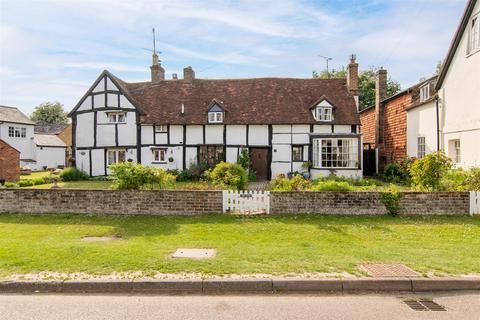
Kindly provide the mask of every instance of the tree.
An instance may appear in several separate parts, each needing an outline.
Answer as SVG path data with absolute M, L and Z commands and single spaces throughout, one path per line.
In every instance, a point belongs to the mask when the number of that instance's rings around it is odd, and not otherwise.
M 360 110 L 375 105 L 375 75 L 379 68 L 377 67 L 371 67 L 367 70 L 364 70 L 359 73 L 359 102 Z M 346 78 L 346 71 L 344 67 L 342 67 L 338 70 L 332 69 L 332 71 L 328 72 L 324 70 L 319 73 L 313 70 L 313 77 L 325 79 L 330 78 Z M 393 96 L 401 90 L 400 82 L 393 80 L 389 77 L 387 81 L 387 97 Z
M 50 124 L 68 123 L 67 113 L 63 110 L 63 104 L 56 102 L 44 102 L 35 108 L 31 116 L 31 120 L 35 122 L 40 122 Z

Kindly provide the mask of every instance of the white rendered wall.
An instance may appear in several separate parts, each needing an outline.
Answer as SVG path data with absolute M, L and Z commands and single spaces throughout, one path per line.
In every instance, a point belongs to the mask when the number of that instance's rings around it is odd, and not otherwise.
M 267 146 L 268 144 L 268 126 L 266 125 L 250 125 L 249 128 L 249 135 L 248 139 L 249 145 L 254 146 Z
M 76 129 L 75 136 L 76 140 L 75 147 L 93 147 L 94 141 L 94 113 L 83 113 L 76 116 L 77 119 L 76 124 Z
M 246 125 L 227 125 L 226 132 L 226 141 L 227 145 L 246 145 Z
M 222 125 L 206 125 L 205 128 L 205 144 L 223 144 L 223 134 L 224 126 Z
M 48 168 L 58 168 L 58 166 L 65 166 L 65 156 L 66 148 L 52 147 L 40 147 L 36 146 L 36 162 L 37 170 L 43 170 L 44 165 Z
M 186 144 L 202 144 L 203 142 L 203 127 L 200 125 L 192 125 L 186 127 Z
M 34 127 L 33 125 L 24 124 L 8 123 L 0 123 L 0 138 L 9 144 L 20 152 L 20 159 L 34 159 L 35 155 L 35 144 L 33 143 Z M 26 138 L 16 137 L 8 137 L 8 128 L 9 126 L 22 128 L 26 128 Z
M 450 155 L 449 142 L 453 139 L 460 139 L 462 160 L 460 165 L 465 168 L 480 165 L 480 154 L 479 150 L 480 138 L 480 51 L 467 56 L 468 28 L 466 28 L 458 47 L 455 53 L 439 93 L 442 108 L 441 112 L 442 116 L 442 123 L 441 127 L 443 133 L 442 146 L 446 153 Z M 473 10 L 472 16 L 480 12 L 480 3 L 478 0 Z M 468 24 L 471 24 L 471 16 Z
M 436 117 L 436 102 L 433 101 L 424 105 L 411 109 L 407 111 L 407 155 L 410 157 L 418 157 L 418 137 L 425 137 L 426 150 L 426 154 L 435 152 L 437 148 Z

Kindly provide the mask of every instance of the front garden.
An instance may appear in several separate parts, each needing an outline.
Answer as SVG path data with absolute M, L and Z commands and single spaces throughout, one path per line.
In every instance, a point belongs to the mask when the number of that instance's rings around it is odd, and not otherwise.
M 226 215 L 206 215 L 193 217 L 111 216 L 47 215 L 39 216 L 8 214 L 1 214 L 0 222 L 0 277 L 9 278 L 16 274 L 47 272 L 106 274 L 117 272 L 139 272 L 146 277 L 159 273 L 194 273 L 208 275 L 219 274 L 297 274 L 323 272 L 360 274 L 357 264 L 367 262 L 402 263 L 422 273 L 449 274 L 480 274 L 480 217 L 431 217 L 343 216 L 299 215 L 291 216 L 272 216 L 257 218 L 237 218 Z M 217 248 L 216 258 L 203 260 L 175 259 L 170 256 L 178 248 Z M 86 237 L 116 237 L 111 241 L 82 241 Z

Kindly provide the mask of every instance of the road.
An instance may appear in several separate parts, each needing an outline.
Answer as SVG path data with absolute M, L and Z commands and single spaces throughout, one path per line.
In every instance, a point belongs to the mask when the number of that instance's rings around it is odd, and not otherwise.
M 464 319 L 473 320 L 480 319 L 480 293 L 472 293 L 421 295 L 427 297 L 433 297 L 436 302 L 446 307 L 448 311 L 413 311 L 395 295 L 336 295 L 314 296 L 297 295 L 233 296 L 157 296 L 67 295 L 0 295 L 0 319 L 60 319 L 64 320 L 126 319 L 140 319 L 144 320 L 157 319 L 246 319 L 353 319 L 357 320 L 368 319 L 380 320 L 385 319 L 393 320 L 398 319 Z

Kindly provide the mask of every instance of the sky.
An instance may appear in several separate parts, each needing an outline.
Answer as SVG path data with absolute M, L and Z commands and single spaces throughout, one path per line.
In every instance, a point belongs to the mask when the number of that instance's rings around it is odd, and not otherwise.
M 434 73 L 436 66 L 445 56 L 466 4 L 466 0 L 262 0 L 231 1 L 221 0 L 202 1 L 142 0 L 52 0 L 46 1 L 0 0 L 0 104 L 18 107 L 29 115 L 38 104 L 47 101 L 58 101 L 64 104 L 66 110 L 71 110 L 101 72 L 106 69 L 127 82 L 146 81 L 150 79 L 151 50 L 153 46 L 152 27 L 156 29 L 156 44 L 168 80 L 173 72 L 182 75 L 184 66 L 192 66 L 198 78 L 210 78 L 293 77 L 310 78 L 313 70 L 325 69 L 325 60 L 319 56 L 331 57 L 330 68 L 339 68 L 346 65 L 350 54 L 355 53 L 361 70 L 380 65 L 405 88 Z

